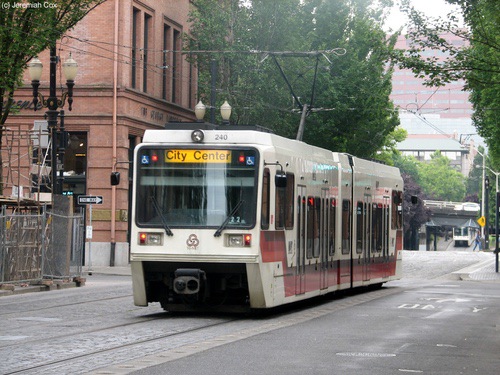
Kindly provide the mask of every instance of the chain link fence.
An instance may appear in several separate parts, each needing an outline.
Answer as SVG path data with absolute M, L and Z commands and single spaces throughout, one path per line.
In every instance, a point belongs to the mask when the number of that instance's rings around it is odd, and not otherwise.
M 33 209 L 15 210 L 2 206 L 0 213 L 0 283 L 28 283 L 39 282 L 45 279 L 69 279 L 77 276 L 81 276 L 84 250 L 84 219 L 83 214 L 76 214 L 69 216 L 57 214 L 47 210 L 44 206 Z

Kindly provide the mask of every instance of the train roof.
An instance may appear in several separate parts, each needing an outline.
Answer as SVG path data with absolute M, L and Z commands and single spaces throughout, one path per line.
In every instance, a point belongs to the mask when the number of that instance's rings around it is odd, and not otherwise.
M 305 142 L 287 138 L 275 134 L 270 130 L 266 128 L 258 126 L 238 125 L 216 125 L 202 122 L 200 123 L 168 123 L 164 129 L 149 129 L 145 131 L 142 143 L 179 143 L 194 144 L 191 136 L 194 130 L 202 130 L 204 134 L 204 140 L 201 144 L 207 143 L 214 144 L 262 145 L 275 147 L 284 150 L 288 150 L 292 153 L 306 155 L 311 158 L 329 159 L 344 164 L 348 164 L 348 158 L 359 170 L 374 173 L 374 161 L 370 161 L 343 153 L 335 152 L 305 143 Z M 384 172 L 390 174 L 394 174 L 397 168 L 376 162 L 378 172 Z
M 204 134 L 204 140 L 199 144 L 209 143 L 226 144 L 236 144 L 241 145 L 248 144 L 270 146 L 286 149 L 291 149 L 296 151 L 320 154 L 324 157 L 331 157 L 332 152 L 300 141 L 283 137 L 275 134 L 270 130 L 265 127 L 240 125 L 236 126 L 224 125 L 216 125 L 205 123 L 168 123 L 164 129 L 149 129 L 145 131 L 142 143 L 185 143 L 194 144 L 191 135 L 194 130 L 202 130 Z

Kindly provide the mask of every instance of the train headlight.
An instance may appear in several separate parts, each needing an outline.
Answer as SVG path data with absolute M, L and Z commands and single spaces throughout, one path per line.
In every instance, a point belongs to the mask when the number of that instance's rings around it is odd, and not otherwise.
M 194 130 L 191 134 L 191 138 L 193 142 L 198 143 L 202 143 L 204 139 L 204 132 L 200 129 L 196 129 L 198 130 Z
M 156 233 L 140 232 L 139 235 L 138 241 L 140 245 L 144 245 L 157 246 L 162 245 L 162 234 L 160 233 Z
M 227 237 L 227 245 L 230 247 L 250 247 L 251 245 L 251 234 L 228 234 Z

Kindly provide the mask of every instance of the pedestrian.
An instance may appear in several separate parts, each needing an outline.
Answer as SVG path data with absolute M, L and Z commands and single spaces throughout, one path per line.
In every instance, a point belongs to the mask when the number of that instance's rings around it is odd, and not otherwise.
M 475 244 L 473 250 L 474 252 L 476 248 L 476 247 L 480 246 L 479 247 L 478 251 L 482 250 L 482 241 L 480 233 L 478 232 L 475 239 Z

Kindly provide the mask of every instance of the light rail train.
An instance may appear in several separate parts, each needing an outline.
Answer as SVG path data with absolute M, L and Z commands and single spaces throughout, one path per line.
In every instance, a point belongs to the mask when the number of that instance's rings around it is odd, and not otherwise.
M 243 126 L 218 126 L 202 123 L 172 125 L 172 129 L 146 131 L 142 143 L 135 148 L 134 157 L 131 245 L 130 256 L 135 306 L 144 306 L 157 301 L 167 311 L 244 311 L 270 308 L 341 290 L 384 283 L 401 277 L 403 180 L 397 168 L 316 147 L 257 129 Z
M 466 223 L 458 227 L 453 227 L 453 239 L 455 248 L 460 246 L 467 247 L 471 246 L 479 230 L 479 226 L 470 218 Z

